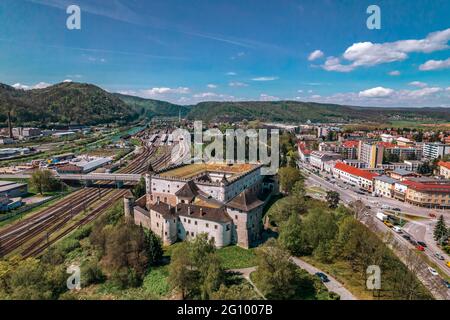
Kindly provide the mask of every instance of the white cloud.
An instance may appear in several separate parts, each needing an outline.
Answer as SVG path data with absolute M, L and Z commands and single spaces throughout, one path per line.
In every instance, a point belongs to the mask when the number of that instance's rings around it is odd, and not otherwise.
M 70 79 L 67 79 L 63 80 L 63 83 L 69 83 L 74 82 Z
M 419 70 L 424 71 L 436 70 L 441 69 L 450 68 L 450 58 L 449 58 L 445 60 L 429 60 L 423 64 L 419 66 Z
M 432 87 L 430 88 L 424 88 L 416 90 L 409 91 L 409 90 L 400 91 L 399 94 L 402 95 L 409 97 L 416 98 L 418 98 L 431 95 L 442 91 L 444 89 L 437 87 Z
M 194 98 L 206 98 L 217 97 L 218 95 L 218 94 L 211 92 L 206 92 L 204 93 L 198 93 L 193 95 Z
M 260 101 L 275 101 L 280 100 L 279 97 L 274 96 L 263 93 L 260 96 Z
M 321 58 L 325 55 L 324 54 L 321 50 L 316 50 L 312 52 L 311 52 L 309 56 L 308 55 L 308 59 L 309 61 L 313 61 L 317 59 Z
M 410 82 L 409 85 L 418 87 L 423 88 L 427 86 L 427 83 L 422 82 L 418 81 L 412 81 L 414 82 Z
M 11 86 L 14 87 L 16 89 L 24 90 L 41 89 L 46 88 L 50 86 L 51 86 L 51 84 L 44 82 L 40 82 L 36 84 L 31 86 L 19 83 L 17 83 Z
M 208 84 L 207 87 L 211 89 L 213 89 L 217 88 L 217 85 L 213 84 Z
M 299 90 L 296 92 L 300 93 L 303 93 L 303 90 Z
M 374 88 L 369 89 L 362 91 L 360 91 L 359 94 L 360 97 L 371 98 L 382 98 L 391 96 L 394 92 L 394 90 L 389 88 L 380 87 L 376 87 Z
M 238 74 L 235 72 L 229 71 L 231 72 L 227 72 L 226 75 L 231 76 L 235 76 Z
M 450 28 L 445 30 L 435 32 L 428 34 L 426 38 L 417 40 L 413 39 L 409 40 L 401 40 L 393 42 L 380 43 L 364 42 L 355 43 L 346 49 L 342 56 L 350 64 L 341 64 L 341 59 L 334 57 L 328 57 L 322 68 L 328 71 L 347 72 L 354 70 L 356 68 L 364 66 L 374 66 L 380 64 L 398 61 L 402 61 L 408 58 L 408 54 L 413 52 L 428 53 L 449 48 L 447 43 L 450 39 Z M 427 71 L 432 69 L 423 69 Z
M 321 66 L 324 70 L 329 71 L 345 72 L 349 72 L 353 70 L 353 67 L 349 65 L 342 65 L 339 58 L 333 57 L 332 56 L 327 58 L 325 64 Z
M 321 95 L 312 95 L 311 98 L 313 99 L 317 99 L 321 98 Z
M 401 71 L 395 70 L 388 73 L 390 76 L 398 76 L 402 73 L 399 72 Z
M 241 82 L 230 82 L 229 85 L 231 87 L 247 87 L 248 85 L 248 84 Z
M 148 95 L 151 96 L 163 95 L 178 94 L 186 94 L 190 93 L 190 89 L 186 87 L 171 88 L 167 87 L 156 87 L 147 90 L 143 90 L 143 93 Z
M 266 76 L 264 77 L 260 77 L 252 78 L 252 81 L 273 81 L 278 79 L 278 77 L 270 76 Z

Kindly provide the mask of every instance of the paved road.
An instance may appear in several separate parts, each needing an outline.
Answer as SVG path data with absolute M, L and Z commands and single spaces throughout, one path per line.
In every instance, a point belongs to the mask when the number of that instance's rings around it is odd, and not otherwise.
M 306 185 L 320 186 L 328 190 L 332 190 L 339 193 L 342 201 L 347 204 L 356 200 L 361 200 L 367 205 L 379 207 L 383 204 L 389 203 L 393 207 L 397 207 L 403 210 L 401 212 L 410 212 L 428 218 L 428 212 L 433 210 L 419 208 L 397 201 L 393 199 L 372 197 L 368 195 L 360 195 L 356 193 L 350 188 L 346 186 L 344 187 L 339 183 L 333 184 L 327 181 L 323 178 L 304 170 L 301 166 L 301 169 L 308 174 L 307 175 Z M 384 232 L 390 232 L 393 236 L 397 244 L 404 248 L 413 248 L 411 244 L 389 228 L 385 227 L 379 219 L 373 219 L 378 229 Z M 427 273 L 427 270 L 419 277 L 431 292 L 436 285 L 436 279 L 432 279 Z M 445 253 L 436 247 L 434 252 L 428 248 L 425 252 L 429 259 L 441 266 L 443 262 L 437 259 L 434 255 L 435 252 Z M 439 212 L 448 220 L 450 216 L 449 210 Z M 446 267 L 441 267 L 442 271 L 448 275 L 450 275 L 450 268 Z M 446 295 L 448 300 L 450 297 L 450 289 Z M 441 293 L 436 293 L 435 297 L 441 297 Z M 431 224 L 436 222 L 434 220 L 428 219 Z M 375 215 L 375 211 L 371 211 L 372 217 Z M 437 286 L 443 286 L 442 284 Z
M 339 282 L 334 278 L 327 274 L 323 271 L 313 266 L 301 259 L 296 257 L 291 257 L 291 260 L 299 267 L 305 270 L 312 275 L 315 275 L 315 273 L 320 272 L 326 274 L 330 281 L 324 284 L 329 291 L 337 293 L 341 298 L 341 300 L 356 300 L 358 299 Z M 230 270 L 230 271 L 242 274 L 245 279 L 249 281 L 259 295 L 264 298 L 262 294 L 256 287 L 253 283 L 250 278 L 250 274 L 255 271 L 256 271 L 256 267 L 249 267 L 251 268 L 237 269 Z
M 317 268 L 313 266 L 301 259 L 296 257 L 292 257 L 291 259 L 296 265 L 305 270 L 310 274 L 314 275 L 318 272 L 322 272 L 322 273 L 326 274 L 330 281 L 323 284 L 327 287 L 329 291 L 334 292 L 340 295 L 341 300 L 356 300 L 358 299 L 339 282 L 334 278 L 328 274 Z

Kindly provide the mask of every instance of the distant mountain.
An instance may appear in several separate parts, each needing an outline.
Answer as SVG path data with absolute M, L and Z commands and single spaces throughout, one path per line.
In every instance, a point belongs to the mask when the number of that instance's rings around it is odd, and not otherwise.
M 56 123 L 63 124 L 79 124 L 86 125 L 116 122 L 127 122 L 138 119 L 149 119 L 156 116 L 177 117 L 181 113 L 182 117 L 194 120 L 213 121 L 226 121 L 255 120 L 285 122 L 303 122 L 308 120 L 320 122 L 339 121 L 375 121 L 380 122 L 392 120 L 412 120 L 416 121 L 433 120 L 439 120 L 450 121 L 450 109 L 440 108 L 377 108 L 290 101 L 262 102 L 258 101 L 236 102 L 204 102 L 191 106 L 182 106 L 167 102 L 108 92 L 94 85 L 70 82 L 57 84 L 44 89 L 22 90 L 0 83 L 0 124 L 6 122 L 8 110 L 11 112 L 14 125 L 28 125 L 43 126 Z
M 184 117 L 190 112 L 190 107 L 178 105 L 163 101 L 143 98 L 134 96 L 126 95 L 115 93 L 114 95 L 119 98 L 123 101 L 129 106 L 133 108 L 139 115 L 141 117 L 149 119 L 155 116 L 177 117 L 181 114 L 182 117 Z
M 345 121 L 359 120 L 366 121 L 376 121 L 380 122 L 397 119 L 408 120 L 422 120 L 429 119 L 450 121 L 450 109 L 446 108 L 383 108 L 350 106 L 331 104 L 324 104 L 308 102 L 284 101 L 269 102 L 251 101 L 246 102 L 203 102 L 193 106 L 188 115 L 189 119 L 197 119 L 205 121 L 238 121 L 242 119 L 285 122 L 304 122 L 308 120 L 320 122 Z
M 43 89 L 25 90 L 21 90 L 5 85 L 0 85 L 0 122 L 6 120 L 8 110 L 11 110 L 14 124 L 34 124 L 39 125 L 51 123 L 69 124 L 91 124 L 112 122 L 118 120 L 127 121 L 136 117 L 136 112 L 128 107 L 124 101 L 117 97 L 96 86 L 90 84 L 74 83 L 61 83 Z

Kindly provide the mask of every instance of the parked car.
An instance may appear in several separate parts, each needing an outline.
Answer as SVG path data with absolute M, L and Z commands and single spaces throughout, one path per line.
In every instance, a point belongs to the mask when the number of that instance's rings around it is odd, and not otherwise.
M 435 254 L 436 255 L 434 256 L 440 260 L 444 260 L 444 256 L 438 252 L 436 252 Z
M 411 237 L 409 235 L 405 234 L 403 234 L 402 237 L 407 240 L 410 241 L 411 239 Z
M 417 246 L 418 244 L 414 239 L 410 239 L 409 241 L 413 246 Z
M 450 261 L 447 261 L 446 263 L 447 267 L 449 267 L 450 269 Z
M 418 246 L 417 244 L 416 249 L 420 251 L 424 251 L 425 249 L 423 246 L 419 245 Z
M 318 272 L 314 274 L 321 279 L 321 281 L 325 283 L 330 281 L 328 277 L 324 273 L 320 272 Z
M 384 221 L 384 223 L 387 227 L 392 228 L 394 227 L 393 224 L 387 221 Z
M 450 289 L 450 282 L 444 279 L 442 280 L 444 285 L 448 288 Z
M 396 226 L 395 226 L 391 229 L 397 233 L 401 233 L 402 231 L 402 229 L 400 227 Z
M 438 276 L 438 272 L 433 268 L 432 267 L 428 267 L 429 272 L 434 276 Z
M 417 241 L 418 244 L 426 248 L 427 246 L 427 244 L 425 242 L 421 241 Z
M 393 211 L 401 212 L 402 210 L 399 208 L 392 208 Z
M 427 214 L 430 216 L 428 217 L 436 218 L 436 214 L 432 213 Z

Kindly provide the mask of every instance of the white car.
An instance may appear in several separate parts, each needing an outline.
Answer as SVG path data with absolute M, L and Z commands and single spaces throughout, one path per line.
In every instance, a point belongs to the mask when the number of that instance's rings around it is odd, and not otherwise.
M 391 229 L 397 233 L 401 233 L 402 231 L 402 229 L 400 228 L 401 227 L 395 226 Z
M 438 272 L 433 268 L 432 267 L 428 267 L 429 272 L 434 276 L 438 276 Z

